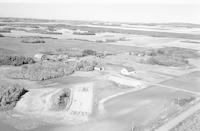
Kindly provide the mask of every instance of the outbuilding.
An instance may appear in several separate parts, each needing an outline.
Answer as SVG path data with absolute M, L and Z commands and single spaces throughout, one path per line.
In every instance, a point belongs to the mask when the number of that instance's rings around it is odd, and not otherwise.
M 134 68 L 132 67 L 126 67 L 121 70 L 121 74 L 125 75 L 129 75 L 134 74 L 136 73 Z
M 95 69 L 93 70 L 99 71 L 103 71 L 105 69 L 103 67 L 97 66 L 93 68 Z
M 36 61 L 40 61 L 48 59 L 46 58 L 48 57 L 44 54 L 40 53 L 36 54 L 35 54 L 34 58 Z

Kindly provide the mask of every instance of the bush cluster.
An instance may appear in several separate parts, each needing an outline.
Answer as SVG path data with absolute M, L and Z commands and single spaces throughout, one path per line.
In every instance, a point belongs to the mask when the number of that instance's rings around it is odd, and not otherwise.
M 10 84 L 6 83 L 2 84 L 1 82 L 0 89 L 0 111 L 2 111 L 9 110 L 14 108 L 16 104 L 23 95 L 27 92 L 29 91 L 27 90 L 20 85 L 18 84 Z
M 187 58 L 194 58 L 199 57 L 199 53 L 198 55 L 197 51 L 190 49 L 183 48 L 177 47 L 164 47 L 166 48 L 153 49 L 138 51 L 130 52 L 130 54 L 138 55 L 143 56 L 159 56 L 161 55 L 174 57 Z
M 93 50 L 89 49 L 86 49 L 82 51 L 84 57 L 85 56 L 90 56 L 88 55 L 96 56 L 97 54 L 97 52 Z
M 95 56 L 101 56 L 105 54 L 89 49 L 86 49 L 82 50 L 84 49 L 72 48 L 61 48 L 54 50 L 50 51 L 46 51 L 40 52 L 47 55 L 67 55 L 69 57 L 79 57 L 92 56 L 90 55 Z
M 9 77 L 17 79 L 27 79 L 35 81 L 41 81 L 49 79 L 61 77 L 65 75 L 69 75 L 73 73 L 75 68 L 73 66 L 75 65 L 70 63 L 66 64 L 62 63 L 63 62 L 59 62 L 43 61 L 45 62 L 41 62 L 30 65 L 23 66 L 20 70 L 14 70 L 9 72 Z
M 30 38 L 32 37 L 28 38 L 25 38 L 21 41 L 24 43 L 45 43 L 45 41 L 39 38 L 34 37 Z
M 176 98 L 174 99 L 174 103 L 180 106 L 184 106 L 190 103 L 194 100 L 195 100 L 195 97 L 190 97 L 186 98 Z
M 148 59 L 147 59 L 146 63 L 151 64 L 155 65 L 154 64 L 165 66 L 175 66 L 173 67 L 183 66 L 189 64 L 188 60 L 182 59 L 181 58 L 168 56 L 163 55 L 161 56 L 155 56 L 151 57 Z
M 71 90 L 67 88 L 68 89 L 64 89 L 60 91 L 54 95 L 52 97 L 52 105 L 51 109 L 54 110 L 59 111 L 60 110 L 64 110 L 69 103 L 70 98 Z
M 0 65 L 10 65 L 19 66 L 25 64 L 30 64 L 35 63 L 34 59 L 30 57 L 20 56 L 5 55 L 1 55 L 0 58 Z
M 94 56 L 90 56 L 82 58 L 78 63 L 77 61 L 76 70 L 79 71 L 91 71 L 95 69 L 93 68 L 99 64 L 99 63 L 98 59 Z
M 189 63 L 187 59 L 190 58 L 195 58 L 199 57 L 199 53 L 198 55 L 197 51 L 189 49 L 174 47 L 164 47 L 166 48 L 155 49 L 144 51 L 138 52 L 134 52 L 135 55 L 142 56 L 146 56 L 147 59 L 146 60 L 142 60 L 142 62 L 149 64 L 154 64 L 166 66 L 176 66 L 174 67 L 188 65 Z
M 41 81 L 55 78 L 62 77 L 66 75 L 70 75 L 71 74 L 75 72 L 73 71 L 91 71 L 95 69 L 93 68 L 99 64 L 98 58 L 94 56 L 87 56 L 89 57 L 84 57 L 78 61 L 74 62 L 69 62 L 65 63 L 57 61 L 44 61 L 29 65 L 22 66 L 21 69 L 17 70 L 18 69 L 13 70 L 8 73 L 8 77 L 15 79 L 27 79 L 37 81 Z

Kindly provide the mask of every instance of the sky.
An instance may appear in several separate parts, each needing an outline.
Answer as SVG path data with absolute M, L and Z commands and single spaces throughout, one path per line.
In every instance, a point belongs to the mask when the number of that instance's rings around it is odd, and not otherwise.
M 147 23 L 151 22 L 155 23 L 164 22 L 174 22 L 195 23 L 200 24 L 200 0 L 0 0 L 0 17 L 12 17 L 35 18 L 52 19 L 75 20 L 94 20 L 105 21 L 128 22 L 143 22 Z

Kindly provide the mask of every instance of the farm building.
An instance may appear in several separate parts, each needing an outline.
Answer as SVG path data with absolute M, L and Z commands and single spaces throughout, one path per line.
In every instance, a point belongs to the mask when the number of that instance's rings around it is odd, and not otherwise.
M 135 69 L 132 67 L 125 67 L 127 68 L 123 68 L 121 71 L 121 74 L 125 75 L 129 75 L 134 74 L 136 73 Z
M 99 71 L 103 71 L 105 69 L 103 67 L 97 66 L 93 68 L 95 69 L 93 70 Z
M 34 57 L 36 61 L 46 60 L 47 58 L 48 57 L 44 54 L 40 53 L 37 54 L 36 53 Z
M 121 85 L 123 85 L 133 87 L 140 87 L 144 86 L 144 83 L 142 81 L 135 79 L 123 76 L 109 76 L 108 79 L 112 81 Z

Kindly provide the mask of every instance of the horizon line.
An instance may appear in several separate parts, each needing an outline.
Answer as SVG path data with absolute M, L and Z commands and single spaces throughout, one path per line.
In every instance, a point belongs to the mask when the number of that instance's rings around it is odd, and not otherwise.
M 104 22 L 119 23 L 123 23 L 138 24 L 187 24 L 200 25 L 200 23 L 183 22 L 175 22 L 177 21 L 171 22 L 138 22 L 122 21 L 117 21 L 101 20 L 87 20 L 79 19 L 81 20 L 75 19 L 60 19 L 54 18 L 52 19 L 48 18 L 44 18 L 28 17 L 16 17 L 18 16 L 14 17 L 10 16 L 6 17 L 0 16 L 0 20 L 2 18 L 8 18 L 21 19 L 25 19 L 29 20 L 32 19 L 37 20 L 41 20 L 56 21 L 76 21 L 91 22 Z

